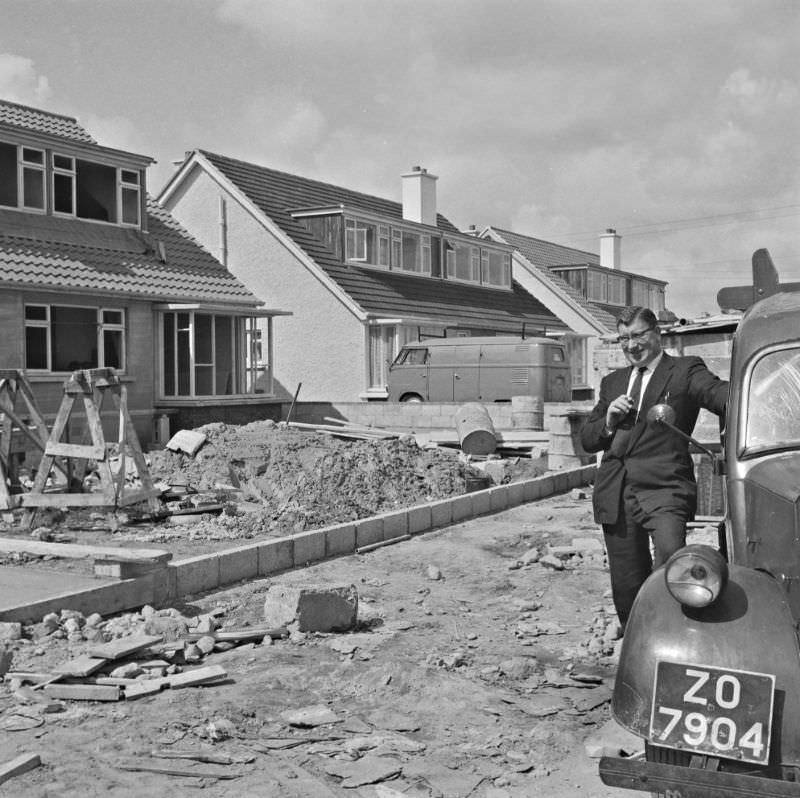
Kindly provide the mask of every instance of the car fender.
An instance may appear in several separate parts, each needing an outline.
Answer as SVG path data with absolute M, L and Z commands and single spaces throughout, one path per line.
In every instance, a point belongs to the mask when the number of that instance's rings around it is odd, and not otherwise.
M 619 724 L 643 738 L 648 736 L 656 666 L 659 660 L 771 674 L 775 675 L 772 754 L 783 764 L 800 765 L 800 655 L 796 631 L 784 589 L 768 573 L 730 564 L 728 583 L 719 599 L 709 607 L 698 609 L 684 607 L 668 593 L 663 567 L 652 574 L 640 590 L 626 626 L 612 701 L 612 714 Z

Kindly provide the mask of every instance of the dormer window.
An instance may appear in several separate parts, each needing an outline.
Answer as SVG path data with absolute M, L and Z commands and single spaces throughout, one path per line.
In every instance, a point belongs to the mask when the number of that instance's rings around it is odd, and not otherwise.
M 0 206 L 29 211 L 50 212 L 54 215 L 139 227 L 141 223 L 142 178 L 139 170 L 96 162 L 57 152 L 4 142 L 0 142 Z

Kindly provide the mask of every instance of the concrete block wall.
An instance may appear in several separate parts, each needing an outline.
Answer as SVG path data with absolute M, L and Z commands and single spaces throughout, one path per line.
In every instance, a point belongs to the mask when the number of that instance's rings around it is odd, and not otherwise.
M 69 608 L 84 613 L 100 612 L 105 615 L 137 608 L 146 604 L 159 605 L 240 582 L 303 567 L 328 558 L 358 553 L 360 548 L 426 532 L 483 515 L 497 512 L 589 484 L 593 481 L 596 469 L 595 465 L 587 465 L 527 480 L 493 487 L 360 520 L 235 547 L 209 554 L 178 560 L 146 575 L 16 606 L 0 607 L 0 621 L 38 622 L 47 613 Z

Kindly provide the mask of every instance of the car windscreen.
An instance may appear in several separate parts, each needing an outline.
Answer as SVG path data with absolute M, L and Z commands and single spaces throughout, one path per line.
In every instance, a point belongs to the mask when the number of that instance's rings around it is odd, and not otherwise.
M 408 366 L 424 365 L 427 361 L 428 348 L 410 348 L 401 350 L 397 357 L 392 365 L 410 365 Z
M 762 356 L 753 366 L 746 396 L 746 417 L 744 445 L 747 455 L 769 449 L 780 449 L 800 447 L 800 348 L 792 347 L 772 351 Z

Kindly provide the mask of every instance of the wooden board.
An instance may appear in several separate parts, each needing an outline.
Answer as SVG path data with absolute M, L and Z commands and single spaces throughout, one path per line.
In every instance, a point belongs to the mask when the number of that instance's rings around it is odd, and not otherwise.
M 54 673 L 61 676 L 79 678 L 88 676 L 96 672 L 105 665 L 108 659 L 83 655 L 63 663 L 54 669 Z
M 1 537 L 0 542 L 0 552 L 22 552 L 36 555 L 66 558 L 91 558 L 95 560 L 108 560 L 114 562 L 130 561 L 166 563 L 172 559 L 173 553 L 157 549 L 140 549 L 116 547 L 105 547 L 77 544 L 57 543 L 17 538 L 11 538 Z
M 120 701 L 121 691 L 118 686 L 112 686 L 85 684 L 60 684 L 56 683 L 44 686 L 45 694 L 51 697 L 66 700 L 111 701 Z
M 87 652 L 89 656 L 98 657 L 102 657 L 108 660 L 115 660 L 125 657 L 162 642 L 164 637 L 161 635 L 142 635 L 123 638 L 105 643 L 92 645 L 87 648 Z
M 22 754 L 14 759 L 0 765 L 0 784 L 1 784 L 16 776 L 36 768 L 41 764 L 40 758 L 38 754 Z

